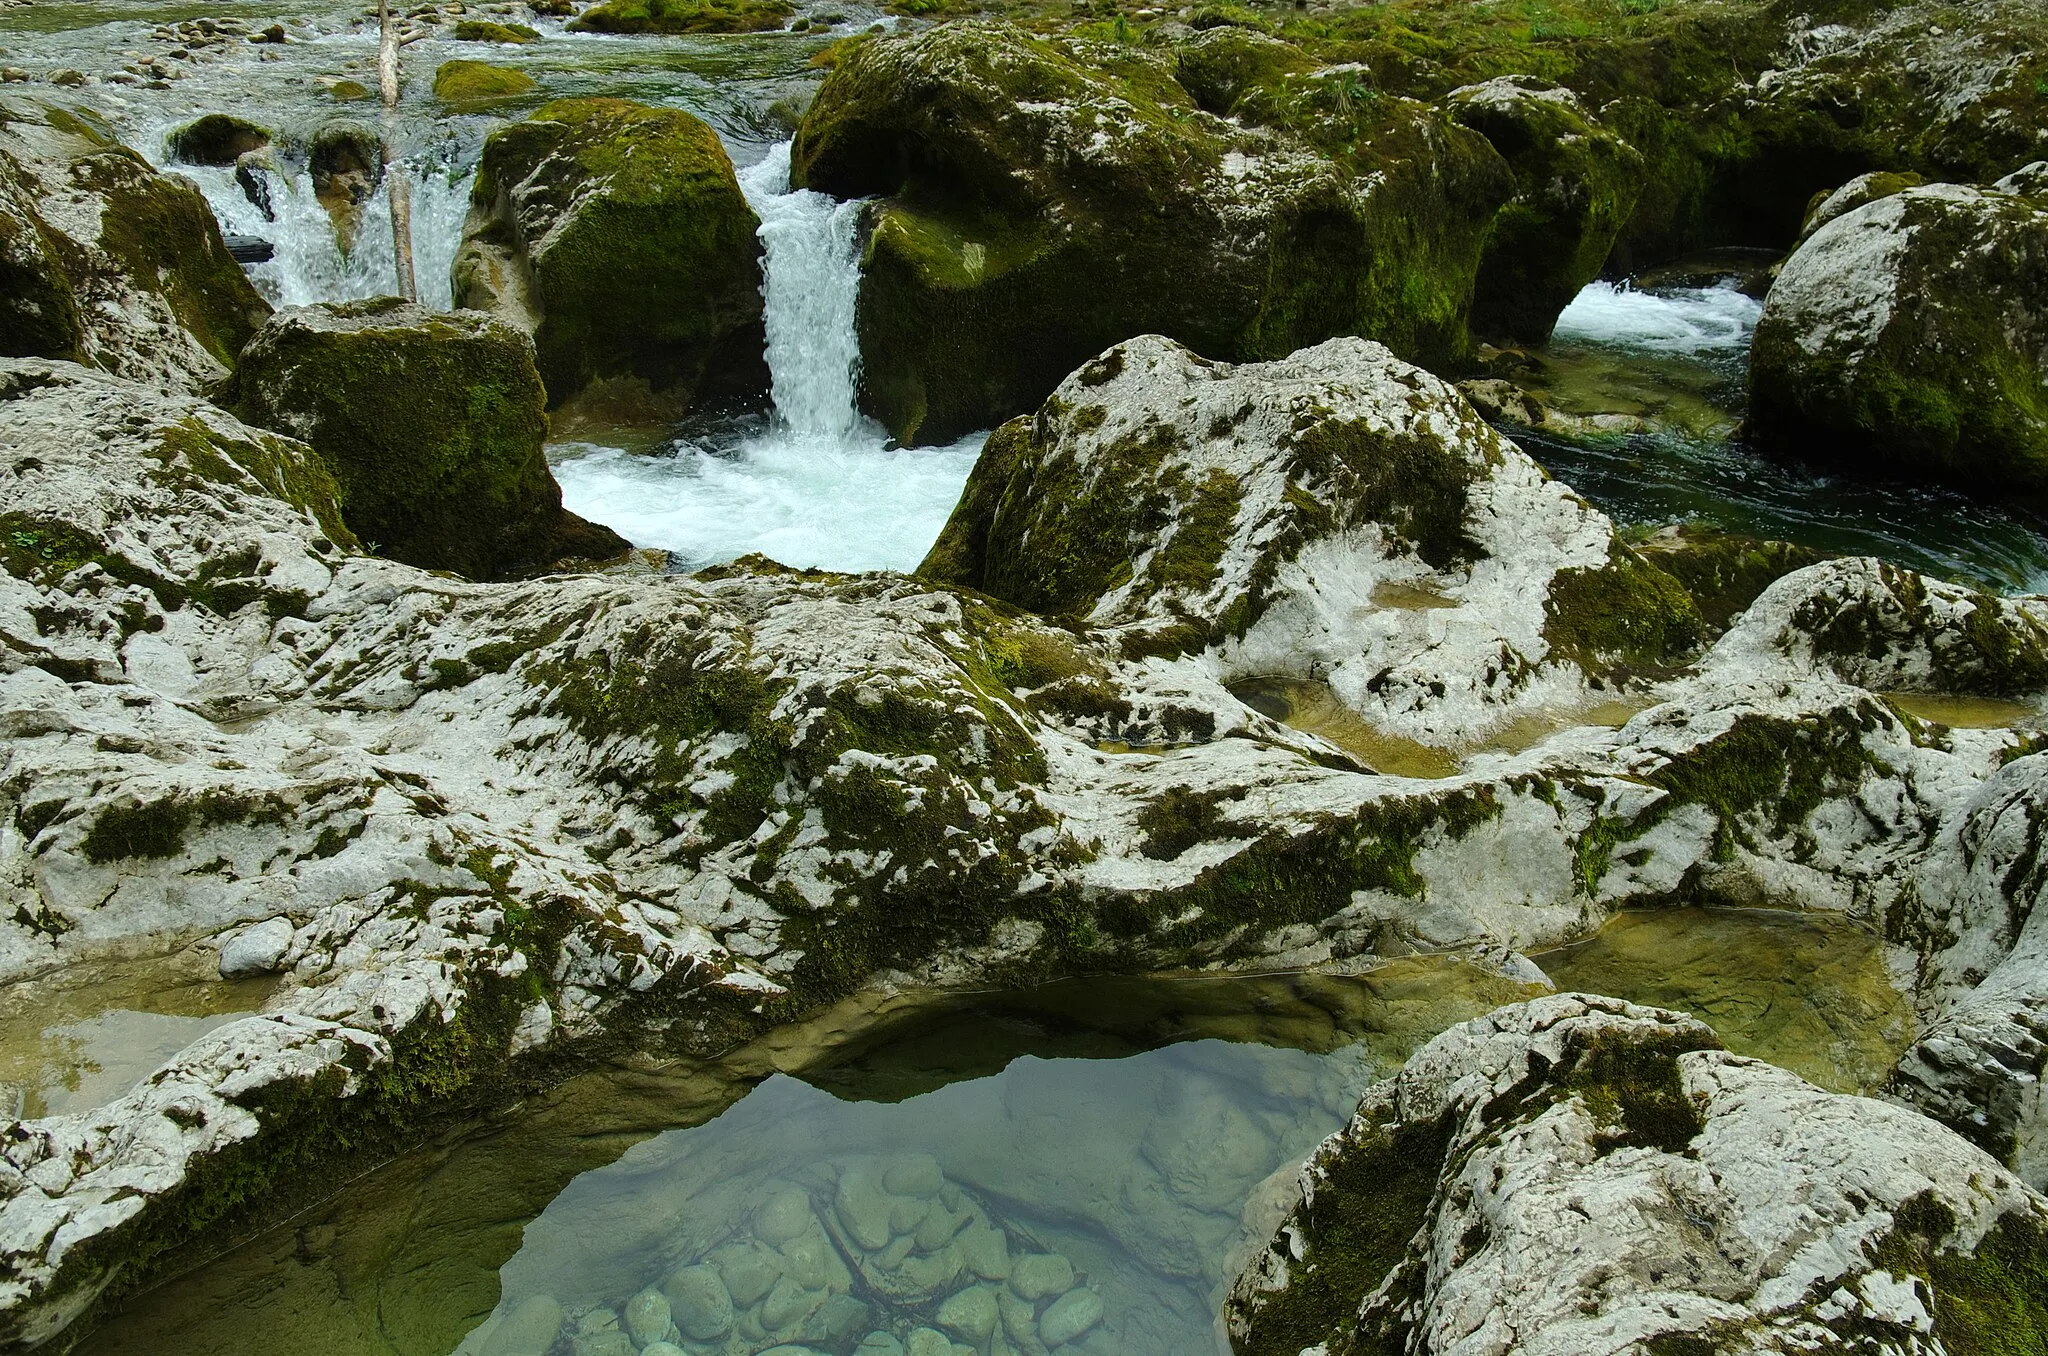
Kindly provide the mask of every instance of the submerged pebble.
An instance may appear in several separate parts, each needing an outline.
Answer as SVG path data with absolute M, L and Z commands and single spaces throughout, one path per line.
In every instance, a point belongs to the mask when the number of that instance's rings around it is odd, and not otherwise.
M 1072 1288 L 1074 1281 L 1074 1271 L 1068 1259 L 1058 1254 L 1029 1254 L 1015 1260 L 1009 1280 L 1011 1289 L 1023 1299 L 1033 1301 L 1061 1294 Z
M 528 1353 L 546 1352 L 554 1343 L 562 1323 L 562 1307 L 551 1295 L 537 1294 L 522 1301 L 500 1324 L 483 1347 L 484 1356 L 524 1356 Z
M 675 1324 L 686 1336 L 696 1340 L 710 1340 L 722 1335 L 731 1327 L 734 1316 L 733 1299 L 718 1271 L 709 1265 L 696 1265 L 679 1269 L 671 1274 L 664 1287 Z
M 1052 1304 L 1039 1319 L 1040 1336 L 1047 1346 L 1056 1347 L 1080 1337 L 1104 1317 L 1104 1305 L 1099 1295 L 1091 1289 L 1081 1288 L 1070 1291 Z

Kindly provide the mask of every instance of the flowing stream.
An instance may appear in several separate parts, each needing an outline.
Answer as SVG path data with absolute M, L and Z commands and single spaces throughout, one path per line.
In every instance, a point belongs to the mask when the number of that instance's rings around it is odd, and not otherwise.
M 857 231 L 862 205 L 788 187 L 789 145 L 785 141 L 740 174 L 741 187 L 762 221 L 767 358 L 773 384 L 773 411 L 765 425 L 682 437 L 655 456 L 587 443 L 557 445 L 555 471 L 570 510 L 611 526 L 638 544 L 666 549 L 691 570 L 757 551 L 790 566 L 852 571 L 915 568 L 951 512 L 984 439 L 978 433 L 946 448 L 894 449 L 884 431 L 857 408 L 859 356 L 855 317 L 859 278 Z

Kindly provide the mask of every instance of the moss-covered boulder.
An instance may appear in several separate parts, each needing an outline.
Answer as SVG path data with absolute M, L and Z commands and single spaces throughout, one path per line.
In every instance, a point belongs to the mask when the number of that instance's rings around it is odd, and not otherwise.
M 1944 482 L 1977 492 L 2036 503 L 2048 501 L 2048 198 L 1996 189 L 1932 185 L 1904 190 L 1838 216 L 1816 231 L 1786 262 L 1767 298 L 1752 347 L 1750 428 L 1758 444 L 1868 472 Z
M 1371 334 L 1411 360 L 1454 367 L 1469 355 L 1468 309 L 1484 231 L 1512 187 L 1506 166 L 1481 137 L 1420 104 L 1349 85 L 1344 71 L 1290 78 L 1304 58 L 1261 48 L 1229 75 L 1222 47 L 1239 39 L 1205 38 L 1189 69 L 1214 54 L 1217 70 L 1191 80 L 1211 107 L 1231 106 L 1242 121 L 1221 119 L 1176 79 L 1175 61 L 1142 49 L 1083 37 L 1043 40 L 1004 24 L 957 21 L 905 37 L 875 37 L 840 56 L 794 139 L 792 182 L 843 197 L 878 197 L 865 252 L 859 314 L 866 408 L 906 442 L 942 442 L 1036 406 L 1070 370 L 1110 344 L 1139 333 L 1160 332 L 1222 359 L 1270 358 L 1338 334 Z M 1261 126 L 1244 125 L 1254 103 Z
M 249 120 L 226 114 L 211 113 L 176 128 L 166 135 L 166 144 L 173 159 L 182 163 L 219 166 L 233 164 L 241 155 L 267 147 L 273 139 L 270 130 Z
M 206 199 L 189 182 L 158 173 L 93 115 L 31 102 L 0 100 L 0 355 L 62 357 L 179 391 L 197 391 L 226 378 L 241 347 L 270 310 L 227 249 Z
M 1834 219 L 1866 204 L 1921 185 L 1926 181 L 1919 174 L 1908 171 L 1874 171 L 1858 176 L 1839 188 L 1816 193 L 1810 203 L 1801 225 L 1798 243 L 1802 243 L 1816 231 Z
M 650 389 L 680 410 L 701 396 L 751 396 L 766 390 L 758 220 L 744 198 L 717 133 L 687 113 L 614 99 L 578 99 L 549 102 L 527 120 L 496 132 L 485 145 L 453 282 L 460 305 L 494 311 L 531 329 L 551 405 L 561 405 L 595 382 L 631 382 Z
M 525 24 L 508 24 L 485 20 L 464 20 L 454 25 L 453 36 L 459 41 L 483 42 L 516 45 L 522 45 L 536 41 L 540 36 L 539 31 Z
M 245 351 L 236 382 L 235 405 L 245 421 L 300 437 L 327 461 L 341 487 L 343 511 L 355 534 L 397 560 L 484 578 L 545 568 L 564 558 L 608 558 L 628 548 L 616 534 L 566 512 L 542 451 L 547 429 L 543 392 L 526 334 L 475 312 L 437 313 L 387 298 L 288 310 L 271 319 Z
M 1128 654 L 1212 653 L 1227 677 L 1316 677 L 1381 727 L 1433 744 L 1464 742 L 1530 707 L 1569 702 L 1682 662 L 1703 635 L 1699 612 L 1681 584 L 1620 543 L 1608 521 L 1499 436 L 1446 384 L 1364 339 L 1335 339 L 1267 364 L 1217 365 L 1159 336 L 1144 336 L 1110 349 L 1069 378 L 1033 417 L 1010 421 L 991 435 L 953 516 L 919 573 L 975 588 L 1036 612 L 1072 616 L 1114 633 Z
M 522 71 L 472 60 L 458 59 L 443 63 L 434 74 L 433 91 L 437 98 L 449 103 L 480 103 L 518 96 L 536 87 L 536 81 Z
M 1460 123 L 1485 135 L 1515 171 L 1516 192 L 1489 228 L 1473 303 L 1472 323 L 1475 334 L 1495 342 L 1537 344 L 1547 341 L 1558 316 L 1585 285 L 1597 277 L 1635 206 L 1645 169 L 1640 155 L 1596 122 L 1568 89 L 1527 77 L 1503 77 L 1453 91 L 1446 103 Z
M 568 24 L 569 30 L 629 34 L 676 34 L 760 32 L 782 29 L 795 9 L 783 0 L 607 0 L 590 8 Z
M 1885 1102 L 1824 1092 L 1783 1069 L 1728 1053 L 1712 1030 L 1691 1017 L 1587 995 L 1566 993 L 1502 1009 L 1444 1032 L 1368 1093 L 1349 1125 L 1314 1152 L 1277 1237 L 1236 1283 L 1226 1317 L 1238 1356 L 1448 1351 L 1479 1331 L 1499 1356 L 1590 1350 L 1664 1356 L 1724 1350 L 1732 1333 L 1749 1350 L 2027 1351 L 2048 1340 L 2048 1203 L 1979 1149 L 1922 1115 Z

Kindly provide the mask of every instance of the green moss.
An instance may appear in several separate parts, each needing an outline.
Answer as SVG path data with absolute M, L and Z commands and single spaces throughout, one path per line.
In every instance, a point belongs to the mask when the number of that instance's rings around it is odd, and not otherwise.
M 1739 717 L 1727 732 L 1679 756 L 1649 779 L 1672 793 L 1669 803 L 1660 803 L 1658 815 L 1680 804 L 1702 804 L 1717 816 L 1716 855 L 1725 857 L 1734 844 L 1750 842 L 1741 820 L 1767 810 L 1776 833 L 1790 832 L 1828 797 L 1852 791 L 1869 774 L 1891 775 L 1891 769 L 1872 757 L 1862 740 L 1872 729 L 1893 724 L 1895 719 L 1877 702 L 1869 699 L 1854 708 L 1796 720 L 1750 715 Z
M 1641 557 L 1679 582 L 1691 597 L 1707 632 L 1713 635 L 1723 631 L 1781 576 L 1830 558 L 1825 552 L 1789 543 L 1761 540 L 1689 526 L 1670 537 L 1655 539 L 1637 548 Z
M 521 45 L 537 41 L 541 36 L 538 30 L 523 24 L 508 24 L 482 20 L 462 20 L 455 25 L 453 35 L 457 40 Z
M 610 0 L 586 10 L 567 26 L 572 31 L 624 33 L 738 33 L 780 30 L 794 11 L 793 6 L 780 0 Z
M 524 335 L 478 316 L 437 314 L 384 299 L 326 306 L 317 317 L 282 318 L 246 350 L 236 410 L 249 423 L 291 431 L 311 442 L 338 482 L 342 513 L 357 533 L 407 563 L 485 578 L 548 566 L 564 556 L 604 558 L 625 550 L 623 539 L 565 513 L 543 450 L 547 429 L 542 386 Z
M 136 154 L 124 148 L 87 155 L 73 162 L 72 176 L 79 185 L 98 194 L 103 203 L 97 246 L 114 259 L 132 285 L 161 293 L 183 329 L 204 349 L 229 369 L 269 310 L 238 262 L 229 255 L 212 211 L 195 186 L 154 173 Z M 80 261 L 69 267 L 74 276 L 89 271 L 90 266 Z
M 1705 1126 L 1703 1117 L 1684 1092 L 1676 1061 L 1678 1054 L 1720 1047 L 1713 1035 L 1703 1031 L 1660 1034 L 1652 1038 L 1602 1034 L 1574 1046 L 1575 1059 L 1562 1087 L 1582 1097 L 1595 1118 L 1606 1128 L 1596 1139 L 1598 1153 L 1625 1147 L 1647 1147 L 1675 1154 L 1684 1152 Z
M 1619 542 L 1611 543 L 1608 563 L 1598 568 L 1567 568 L 1554 575 L 1545 603 L 1544 638 L 1552 654 L 1573 661 L 1592 674 L 1616 668 L 1656 670 L 1669 667 L 1695 648 L 1703 638 L 1704 624 L 1691 595 L 1678 581 Z
M 1953 1212 L 1927 1191 L 1896 1209 L 1894 1229 L 1872 1248 L 1872 1262 L 1896 1274 L 1917 1277 L 1932 1288 L 1933 1337 L 1955 1356 L 2016 1356 L 2048 1350 L 2048 1230 L 2039 1214 L 2024 1207 L 2003 1214 L 1972 1254 L 1944 1247 L 1957 1223 Z
M 359 81 L 343 79 L 336 81 L 328 87 L 329 96 L 336 102 L 359 102 L 371 100 L 376 97 L 373 91 Z
M 1386 1125 L 1374 1120 L 1355 1130 L 1326 1167 L 1313 1201 L 1293 1219 L 1308 1246 L 1304 1256 L 1288 1265 L 1286 1290 L 1262 1301 L 1246 1334 L 1232 1343 L 1239 1356 L 1294 1356 L 1319 1344 L 1357 1356 L 1403 1350 L 1384 1334 L 1355 1334 L 1361 1300 L 1375 1291 L 1407 1258 L 1411 1241 L 1427 1220 L 1455 1128 L 1449 1115 L 1437 1122 Z
M 285 803 L 257 796 L 217 790 L 190 795 L 175 793 L 158 800 L 116 804 L 104 809 L 80 841 L 80 850 L 88 861 L 101 865 L 121 860 L 147 860 L 173 857 L 183 851 L 187 833 L 230 823 L 284 824 L 293 811 Z
M 521 95 L 535 88 L 536 82 L 522 71 L 471 60 L 454 60 L 444 63 L 437 69 L 433 83 L 434 96 L 449 103 L 471 103 L 492 101 Z
M 1139 849 L 1145 856 L 1158 860 L 1173 860 L 1198 843 L 1214 839 L 1245 837 L 1247 832 L 1224 821 L 1223 802 L 1241 797 L 1243 793 L 1175 787 L 1147 804 L 1136 818 L 1141 837 Z
M 534 338 L 539 369 L 551 405 L 559 405 L 592 382 L 616 377 L 637 378 L 685 403 L 702 395 L 743 394 L 765 390 L 757 219 L 742 195 L 731 163 L 715 132 L 691 114 L 614 99 L 570 99 L 546 103 L 530 119 L 493 133 L 484 150 L 472 204 L 494 222 L 486 233 L 510 249 L 523 237 L 512 223 L 509 188 L 523 183 L 529 196 L 542 188 L 573 207 L 545 220 L 549 249 L 528 261 L 541 320 Z
M 81 565 L 101 559 L 107 553 L 99 539 L 62 521 L 17 513 L 0 514 L 0 568 L 17 577 L 50 586 Z

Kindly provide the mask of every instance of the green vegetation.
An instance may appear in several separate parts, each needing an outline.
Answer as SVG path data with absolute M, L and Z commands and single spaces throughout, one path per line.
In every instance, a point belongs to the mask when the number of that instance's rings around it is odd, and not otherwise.
M 1596 569 L 1572 568 L 1559 571 L 1552 580 L 1545 606 L 1544 638 L 1552 653 L 1577 663 L 1589 673 L 1669 669 L 1695 649 L 1703 637 L 1704 625 L 1694 600 L 1681 583 L 1618 541 L 1610 545 L 1608 563 Z
M 250 424 L 293 431 L 312 445 L 333 472 L 349 525 L 399 560 L 483 579 L 545 567 L 564 557 L 607 558 L 627 549 L 622 538 L 564 512 L 542 449 L 547 429 L 541 383 L 525 336 L 500 322 L 469 314 L 440 315 L 389 298 L 327 305 L 310 312 L 280 317 L 247 349 L 237 383 L 237 411 Z
M 460 59 L 445 62 L 437 70 L 432 84 L 435 97 L 450 103 L 478 103 L 518 96 L 535 88 L 536 82 L 522 71 L 477 61 Z
M 509 24 L 480 20 L 463 20 L 455 25 L 453 35 L 456 40 L 521 45 L 537 41 L 541 36 L 538 30 L 523 24 Z
M 713 129 L 688 113 L 613 99 L 568 99 L 545 104 L 528 119 L 495 132 L 485 146 L 472 203 L 488 222 L 473 231 L 456 263 L 455 292 L 464 305 L 490 307 L 498 299 L 485 258 L 517 254 L 523 241 L 546 235 L 547 249 L 526 259 L 539 316 L 535 355 L 551 406 L 559 406 L 596 380 L 634 379 L 684 405 L 703 395 L 752 395 L 766 389 L 761 321 L 759 221 L 744 200 L 729 158 Z M 541 227 L 529 220 L 523 231 L 501 213 L 500 187 L 528 184 L 529 200 L 555 204 Z
M 2048 1349 L 2048 1224 L 2039 1212 L 2023 1207 L 2003 1214 L 1972 1254 L 1946 1247 L 1959 1222 L 1952 1211 L 1929 1191 L 1904 1202 L 1895 1213 L 1894 1230 L 1874 1245 L 1872 1261 L 1896 1274 L 1926 1281 L 1933 1295 L 1934 1338 L 1958 1356 L 2016 1356 Z
M 608 0 L 587 10 L 567 26 L 572 30 L 630 34 L 643 33 L 699 34 L 771 31 L 783 28 L 795 9 L 783 0 Z

